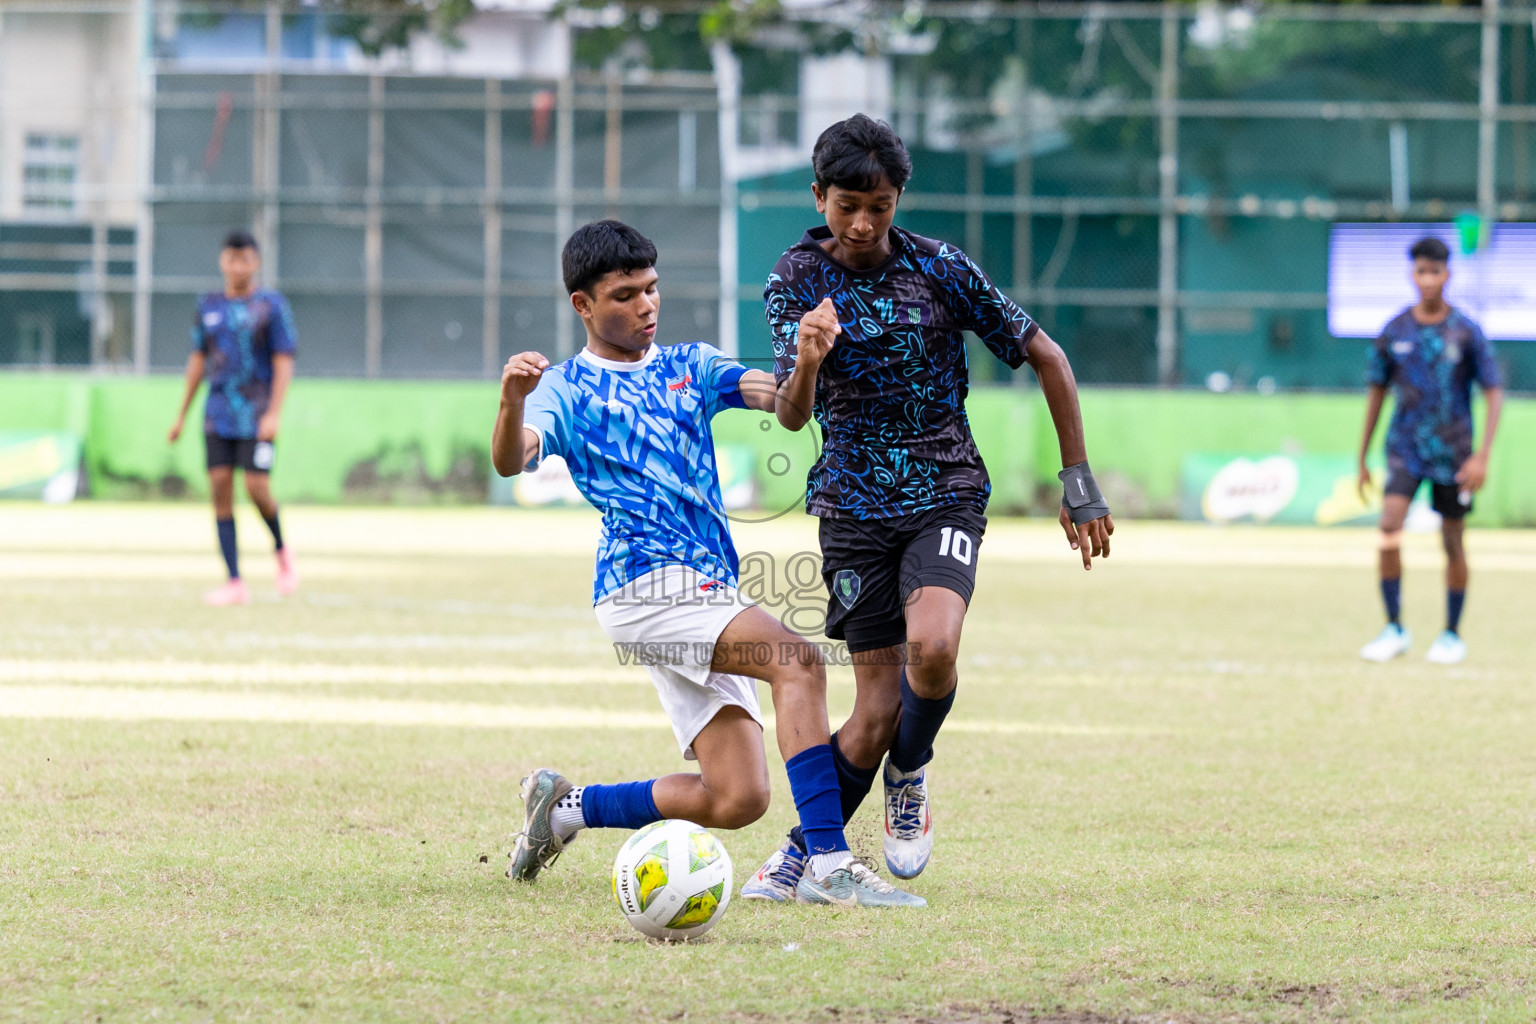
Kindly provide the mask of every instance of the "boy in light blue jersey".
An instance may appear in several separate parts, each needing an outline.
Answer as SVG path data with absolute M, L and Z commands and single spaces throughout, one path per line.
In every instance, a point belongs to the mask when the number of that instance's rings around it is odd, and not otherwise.
M 737 593 L 738 563 L 723 508 L 710 423 L 726 407 L 774 410 L 776 399 L 772 376 L 746 368 L 705 343 L 655 346 L 659 302 L 655 246 L 634 229 L 614 220 L 583 226 L 567 241 L 562 257 L 564 281 L 588 334 L 584 351 L 553 367 L 535 351 L 513 356 L 506 365 L 492 444 L 493 465 L 505 477 L 536 466 L 548 454 L 563 457 L 580 492 L 604 514 L 594 581 L 596 617 L 616 647 L 628 646 L 646 663 L 685 758 L 697 760 L 701 771 L 627 783 L 575 786 L 552 769 L 535 769 L 523 782 L 524 820 L 508 875 L 531 883 L 585 827 L 637 828 L 661 819 L 680 818 L 713 828 L 741 828 L 760 818 L 769 804 L 769 783 L 754 679 L 770 683 L 777 718 L 776 731 L 806 841 L 808 863 L 796 895 L 807 902 L 847 906 L 924 906 L 925 900 L 892 888 L 852 856 L 846 843 L 827 718 L 824 669 L 817 649 Z

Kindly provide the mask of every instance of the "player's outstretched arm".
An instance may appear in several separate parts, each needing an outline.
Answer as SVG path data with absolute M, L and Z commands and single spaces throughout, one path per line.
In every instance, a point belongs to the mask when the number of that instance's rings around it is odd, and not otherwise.
M 541 442 L 537 434 L 523 426 L 524 401 L 537 385 L 543 371 L 549 364 L 547 359 L 537 352 L 524 352 L 510 358 L 504 368 L 501 381 L 501 401 L 492 436 L 492 463 L 499 475 L 509 477 L 519 474 L 539 456 Z
M 1503 388 L 1485 388 L 1484 395 L 1487 407 L 1483 442 L 1479 449 L 1462 464 L 1455 478 L 1459 486 L 1470 491 L 1478 491 L 1485 484 L 1489 457 L 1501 415 L 1503 400 Z
M 1038 379 L 1054 423 L 1064 469 L 1059 475 L 1064 485 L 1063 501 L 1059 519 L 1071 548 L 1080 552 L 1085 570 L 1091 569 L 1092 557 L 1108 557 L 1114 526 L 1112 517 L 1089 468 L 1075 377 L 1065 353 L 1042 329 L 1029 342 L 1025 357 Z
M 824 298 L 820 304 L 802 317 L 797 336 L 795 366 L 790 376 L 778 390 L 775 411 L 779 422 L 788 429 L 798 431 L 810 420 L 813 409 L 816 379 L 820 366 L 833 347 L 841 330 L 831 298 Z
M 777 392 L 772 374 L 758 370 L 748 370 L 739 380 L 738 387 L 746 408 L 766 412 L 774 412 L 777 404 Z
M 203 378 L 205 369 L 205 355 L 199 351 L 194 351 L 189 356 L 185 370 L 185 383 L 183 397 L 176 417 L 168 434 L 168 441 L 173 443 L 178 440 L 184 428 L 185 418 Z
M 1368 491 L 1371 486 L 1371 476 L 1367 464 L 1368 451 L 1378 423 L 1386 394 L 1386 387 L 1376 384 L 1371 384 L 1368 389 L 1366 414 L 1361 442 L 1358 454 L 1357 481 L 1357 492 L 1362 502 L 1368 501 Z

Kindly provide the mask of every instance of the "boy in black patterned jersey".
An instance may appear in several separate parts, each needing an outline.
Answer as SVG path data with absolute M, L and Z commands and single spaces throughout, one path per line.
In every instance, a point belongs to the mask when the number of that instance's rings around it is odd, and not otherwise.
M 826 129 L 815 146 L 813 195 L 827 225 L 813 228 L 780 259 L 765 288 L 768 321 L 773 332 L 779 421 L 797 431 L 814 415 L 824 434 L 823 452 L 808 475 L 807 510 L 819 517 L 824 581 L 830 591 L 826 635 L 846 642 L 854 663 L 857 690 L 853 714 L 832 739 L 846 821 L 861 802 L 885 758 L 885 860 L 894 875 L 914 878 L 927 864 L 933 839 L 925 772 L 935 737 L 954 699 L 958 643 L 974 582 L 990 484 L 966 418 L 967 368 L 963 331 L 974 331 L 993 354 L 1014 369 L 1028 361 L 1039 380 L 1060 440 L 1064 493 L 1060 522 L 1087 570 L 1093 556 L 1107 556 L 1114 523 L 1087 466 L 1075 381 L 1062 350 L 960 250 L 891 225 L 911 168 L 910 157 L 890 126 L 857 114 Z M 794 834 L 742 889 L 743 897 L 788 900 L 803 859 Z

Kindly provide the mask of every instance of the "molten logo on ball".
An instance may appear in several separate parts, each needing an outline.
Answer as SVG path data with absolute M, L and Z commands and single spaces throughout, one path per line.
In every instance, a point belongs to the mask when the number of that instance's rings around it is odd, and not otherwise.
M 633 834 L 620 849 L 614 864 L 612 880 L 615 899 L 630 924 L 649 937 L 670 941 L 694 939 L 709 931 L 723 915 L 731 897 L 733 884 L 731 859 L 717 839 L 701 826 L 683 820 L 669 820 L 651 824 Z

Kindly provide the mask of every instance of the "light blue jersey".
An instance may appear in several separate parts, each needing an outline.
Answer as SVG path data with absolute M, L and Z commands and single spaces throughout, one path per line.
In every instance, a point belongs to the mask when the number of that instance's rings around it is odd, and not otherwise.
M 541 456 L 559 455 L 566 461 L 578 490 L 603 514 L 603 532 L 597 556 L 594 584 L 594 603 L 631 581 L 665 565 L 684 565 L 734 588 L 739 564 L 729 533 L 720 487 L 710 422 L 724 407 L 746 407 L 738 385 L 747 368 L 705 343 L 691 343 L 666 347 L 652 346 L 640 361 L 629 363 L 603 359 L 585 351 L 546 370 L 525 405 L 523 424 L 541 437 Z

